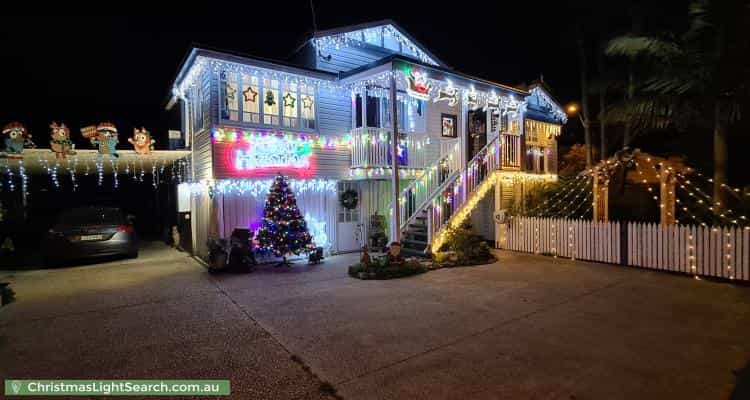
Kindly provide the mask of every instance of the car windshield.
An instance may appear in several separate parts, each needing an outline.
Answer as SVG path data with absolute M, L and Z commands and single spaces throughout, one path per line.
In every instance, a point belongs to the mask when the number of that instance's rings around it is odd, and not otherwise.
M 118 225 L 123 223 L 123 217 L 122 213 L 118 208 L 98 207 L 85 207 L 83 208 L 78 208 L 65 211 L 58 219 L 58 225 L 65 226 L 103 225 Z

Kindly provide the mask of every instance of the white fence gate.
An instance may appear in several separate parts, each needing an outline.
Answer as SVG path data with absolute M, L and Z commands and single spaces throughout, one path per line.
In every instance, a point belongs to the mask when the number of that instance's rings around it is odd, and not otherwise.
M 750 280 L 750 229 L 733 227 L 703 227 L 687 225 L 665 225 L 642 223 L 596 222 L 589 221 L 523 217 L 514 217 L 508 225 L 501 229 L 499 247 L 510 250 L 578 259 L 621 264 L 638 267 L 738 280 Z

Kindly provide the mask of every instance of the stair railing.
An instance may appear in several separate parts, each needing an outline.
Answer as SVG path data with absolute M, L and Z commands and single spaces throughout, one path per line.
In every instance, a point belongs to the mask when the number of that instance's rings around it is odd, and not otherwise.
M 466 169 L 445 184 L 442 190 L 436 193 L 432 199 L 428 211 L 427 223 L 428 229 L 428 242 L 431 246 L 434 237 L 440 231 L 471 197 L 481 185 L 493 172 L 501 167 L 501 149 L 499 138 L 496 137 L 481 149 L 469 162 Z
M 438 190 L 444 186 L 446 182 L 456 177 L 460 172 L 461 167 L 460 156 L 460 145 L 457 141 L 454 146 L 445 154 L 440 157 L 434 164 L 426 169 L 422 175 L 410 183 L 411 184 L 401 191 L 399 198 L 399 206 L 400 216 L 399 220 L 401 231 L 405 230 L 408 226 L 419 214 L 428 205 L 430 200 Z

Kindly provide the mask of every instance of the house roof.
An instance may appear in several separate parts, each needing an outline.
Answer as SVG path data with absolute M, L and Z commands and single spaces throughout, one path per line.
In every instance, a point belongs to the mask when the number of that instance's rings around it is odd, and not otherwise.
M 435 61 L 439 66 L 449 68 L 449 66 L 435 55 L 426 47 L 417 40 L 392 19 L 384 19 L 380 20 L 345 26 L 324 30 L 316 31 L 309 40 L 340 34 L 376 27 L 390 25 L 406 38 L 415 44 L 422 51 Z

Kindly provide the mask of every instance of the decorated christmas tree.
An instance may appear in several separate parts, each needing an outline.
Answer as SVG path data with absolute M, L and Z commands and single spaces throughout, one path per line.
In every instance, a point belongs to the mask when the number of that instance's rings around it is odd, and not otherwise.
M 256 237 L 261 251 L 279 257 L 283 257 L 283 264 L 287 264 L 286 256 L 292 254 L 297 255 L 301 253 L 311 251 L 314 247 L 312 243 L 312 238 L 307 228 L 307 224 L 296 203 L 296 199 L 284 176 L 277 175 L 266 199 L 264 207 L 262 224 L 257 233 Z

